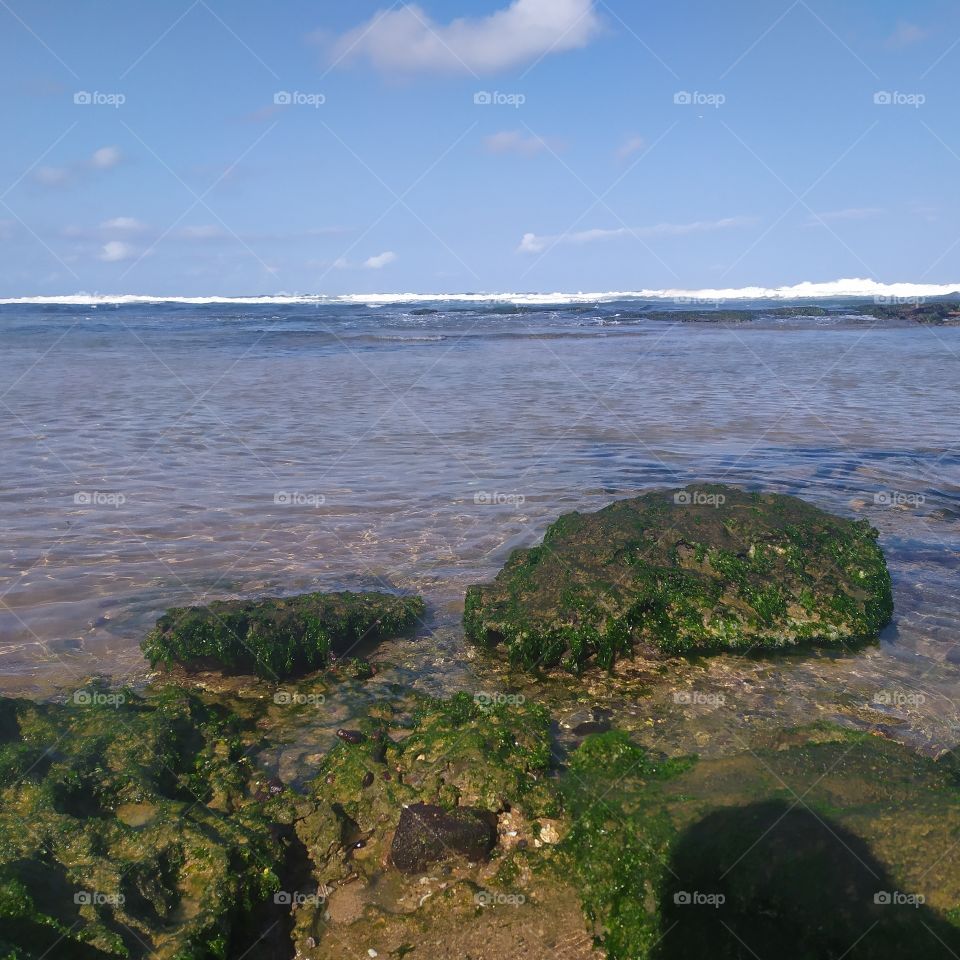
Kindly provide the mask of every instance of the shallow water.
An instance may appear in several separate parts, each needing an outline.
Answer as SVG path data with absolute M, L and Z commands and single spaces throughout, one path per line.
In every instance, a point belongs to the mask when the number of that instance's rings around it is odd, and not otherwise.
M 747 724 L 768 715 L 800 720 L 866 711 L 896 736 L 935 749 L 959 741 L 960 607 L 960 329 L 888 326 L 855 319 L 768 321 L 733 326 L 645 321 L 637 304 L 606 303 L 596 308 L 433 307 L 356 305 L 0 307 L 0 446 L 4 464 L 0 494 L 0 690 L 46 695 L 95 673 L 138 683 L 147 673 L 137 643 L 164 607 L 228 596 L 342 587 L 388 587 L 423 592 L 432 612 L 416 641 L 392 644 L 384 654 L 433 693 L 478 685 L 458 626 L 465 585 L 492 577 L 512 548 L 533 544 L 560 511 L 594 508 L 653 487 L 711 479 L 795 494 L 846 515 L 866 517 L 879 528 L 895 581 L 896 620 L 879 645 L 849 656 L 793 657 L 761 662 L 728 657 L 688 666 L 663 689 L 663 709 L 676 715 L 675 685 L 726 692 L 727 720 Z

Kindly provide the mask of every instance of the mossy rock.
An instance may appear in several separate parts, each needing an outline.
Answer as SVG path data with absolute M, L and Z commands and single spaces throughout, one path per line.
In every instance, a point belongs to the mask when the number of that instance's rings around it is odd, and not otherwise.
M 572 825 L 557 866 L 565 876 L 575 876 L 589 925 L 596 930 L 610 960 L 671 960 L 708 956 L 723 960 L 776 956 L 794 960 L 845 957 L 849 960 L 884 960 L 908 956 L 949 959 L 960 947 L 956 905 L 960 896 L 960 873 L 942 851 L 953 848 L 960 826 L 956 767 L 952 760 L 936 763 L 889 741 L 823 724 L 795 732 L 787 749 L 752 751 L 712 760 L 659 760 L 617 731 L 590 737 L 573 755 L 561 787 Z
M 0 714 L 15 718 L 16 730 L 0 747 L 0 957 L 36 958 L 54 956 L 68 960 L 151 957 L 157 960 L 221 960 L 250 933 L 245 920 L 278 889 L 284 847 L 263 807 L 249 798 L 254 774 L 240 729 L 230 714 L 181 691 L 168 691 L 146 700 L 131 693 L 96 687 L 78 693 L 65 705 L 0 699 Z
M 511 660 L 529 669 L 559 665 L 576 672 L 593 662 L 608 669 L 636 643 L 666 654 L 783 649 L 806 643 L 833 645 L 870 641 L 891 620 L 893 606 L 890 577 L 874 529 L 865 521 L 852 521 L 831 515 L 799 499 L 783 495 L 751 493 L 723 485 L 707 485 L 676 491 L 659 491 L 611 504 L 596 513 L 563 515 L 548 529 L 541 546 L 514 552 L 493 583 L 468 589 L 463 620 L 468 638 L 488 646 L 505 645 Z
M 250 600 L 216 601 L 205 607 L 174 608 L 165 613 L 141 645 L 152 666 L 159 664 L 211 665 L 237 672 L 252 673 L 266 679 L 276 680 L 325 668 L 333 656 L 347 655 L 361 646 L 410 631 L 426 609 L 422 599 L 385 594 L 340 592 L 336 593 L 312 593 L 293 597 Z
M 385 872 L 416 890 L 417 879 L 407 880 L 402 872 L 428 869 L 435 859 L 469 859 L 489 850 L 498 813 L 515 809 L 530 820 L 559 814 L 559 796 L 551 774 L 550 716 L 544 707 L 527 703 L 486 705 L 463 693 L 442 701 L 398 691 L 396 700 L 379 702 L 327 755 L 309 789 L 310 811 L 301 813 L 293 826 L 311 864 L 313 884 L 322 889 L 334 889 L 349 879 L 377 887 Z M 424 810 L 424 805 L 448 824 L 469 825 L 470 844 L 448 841 L 421 851 L 395 836 L 406 809 Z M 294 937 L 299 955 L 317 956 L 303 945 L 323 941 L 327 930 L 323 904 L 296 911 Z M 322 957 L 343 955 L 343 931 L 329 940 L 331 954 L 321 950 Z

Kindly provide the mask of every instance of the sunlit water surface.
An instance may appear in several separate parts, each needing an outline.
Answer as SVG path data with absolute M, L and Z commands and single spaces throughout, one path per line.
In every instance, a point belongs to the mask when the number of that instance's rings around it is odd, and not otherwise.
M 393 588 L 425 595 L 431 614 L 416 638 L 388 645 L 383 654 L 399 676 L 437 693 L 478 686 L 459 623 L 465 586 L 492 577 L 513 548 L 533 544 L 559 512 L 592 509 L 654 487 L 709 480 L 796 494 L 847 516 L 867 517 L 878 529 L 895 578 L 896 619 L 878 645 L 854 654 L 754 660 L 730 658 L 670 666 L 667 687 L 621 707 L 629 714 L 666 718 L 699 707 L 677 703 L 676 689 L 722 692 L 701 708 L 718 711 L 717 740 L 731 741 L 759 716 L 790 722 L 842 716 L 934 751 L 957 743 L 960 587 L 960 329 L 883 326 L 855 318 L 722 325 L 644 320 L 636 304 L 605 304 L 596 308 L 416 310 L 415 306 L 244 306 L 5 307 L 0 310 L 0 448 L 3 464 L 0 498 L 0 691 L 45 695 L 74 686 L 93 673 L 136 684 L 147 676 L 138 641 L 164 608 L 219 598 L 335 588 Z

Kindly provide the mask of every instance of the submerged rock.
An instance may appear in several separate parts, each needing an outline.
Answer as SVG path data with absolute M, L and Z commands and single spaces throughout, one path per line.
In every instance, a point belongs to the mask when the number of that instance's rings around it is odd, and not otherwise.
M 668 654 L 786 648 L 803 643 L 838 644 L 872 640 L 892 616 L 891 580 L 874 530 L 867 522 L 841 519 L 790 496 L 746 492 L 732 487 L 713 485 L 676 491 L 659 491 L 614 503 L 595 513 L 563 515 L 547 531 L 542 545 L 513 553 L 493 583 L 468 589 L 463 620 L 468 637 L 489 646 L 505 644 L 511 660 L 530 669 L 558 664 L 576 672 L 592 662 L 608 668 L 637 642 Z
M 486 860 L 496 842 L 496 828 L 491 822 L 491 815 L 484 811 L 471 808 L 456 808 L 448 812 L 433 804 L 416 803 L 408 806 L 402 811 L 391 847 L 391 859 L 395 867 L 404 873 L 421 873 L 432 865 L 452 856 L 462 856 L 471 861 Z
M 211 661 L 222 668 L 249 673 L 274 680 L 327 667 L 332 656 L 346 655 L 361 645 L 400 634 L 410 630 L 426 609 L 420 597 L 403 597 L 379 593 L 312 593 L 294 597 L 247 600 L 216 601 L 205 607 L 173 608 L 163 615 L 141 645 L 152 666 L 162 663 L 169 666 L 176 662 L 190 665 Z

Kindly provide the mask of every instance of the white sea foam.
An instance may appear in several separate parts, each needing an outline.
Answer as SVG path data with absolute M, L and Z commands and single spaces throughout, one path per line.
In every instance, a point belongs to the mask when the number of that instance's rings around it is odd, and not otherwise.
M 214 296 L 196 297 L 85 294 L 12 298 L 0 298 L 0 305 L 69 305 L 86 306 L 165 303 L 191 305 L 275 305 L 341 303 L 375 306 L 427 303 L 502 303 L 522 305 L 557 305 L 632 300 L 667 300 L 677 302 L 759 300 L 816 300 L 839 298 L 907 300 L 951 295 L 960 292 L 960 282 L 947 284 L 885 283 L 864 279 L 842 279 L 829 282 L 807 282 L 773 288 L 756 286 L 739 288 L 673 289 L 643 289 L 634 291 L 529 293 L 438 293 L 432 294 L 412 293 L 358 294 L 334 296 L 286 294 L 263 296 L 223 297 Z

